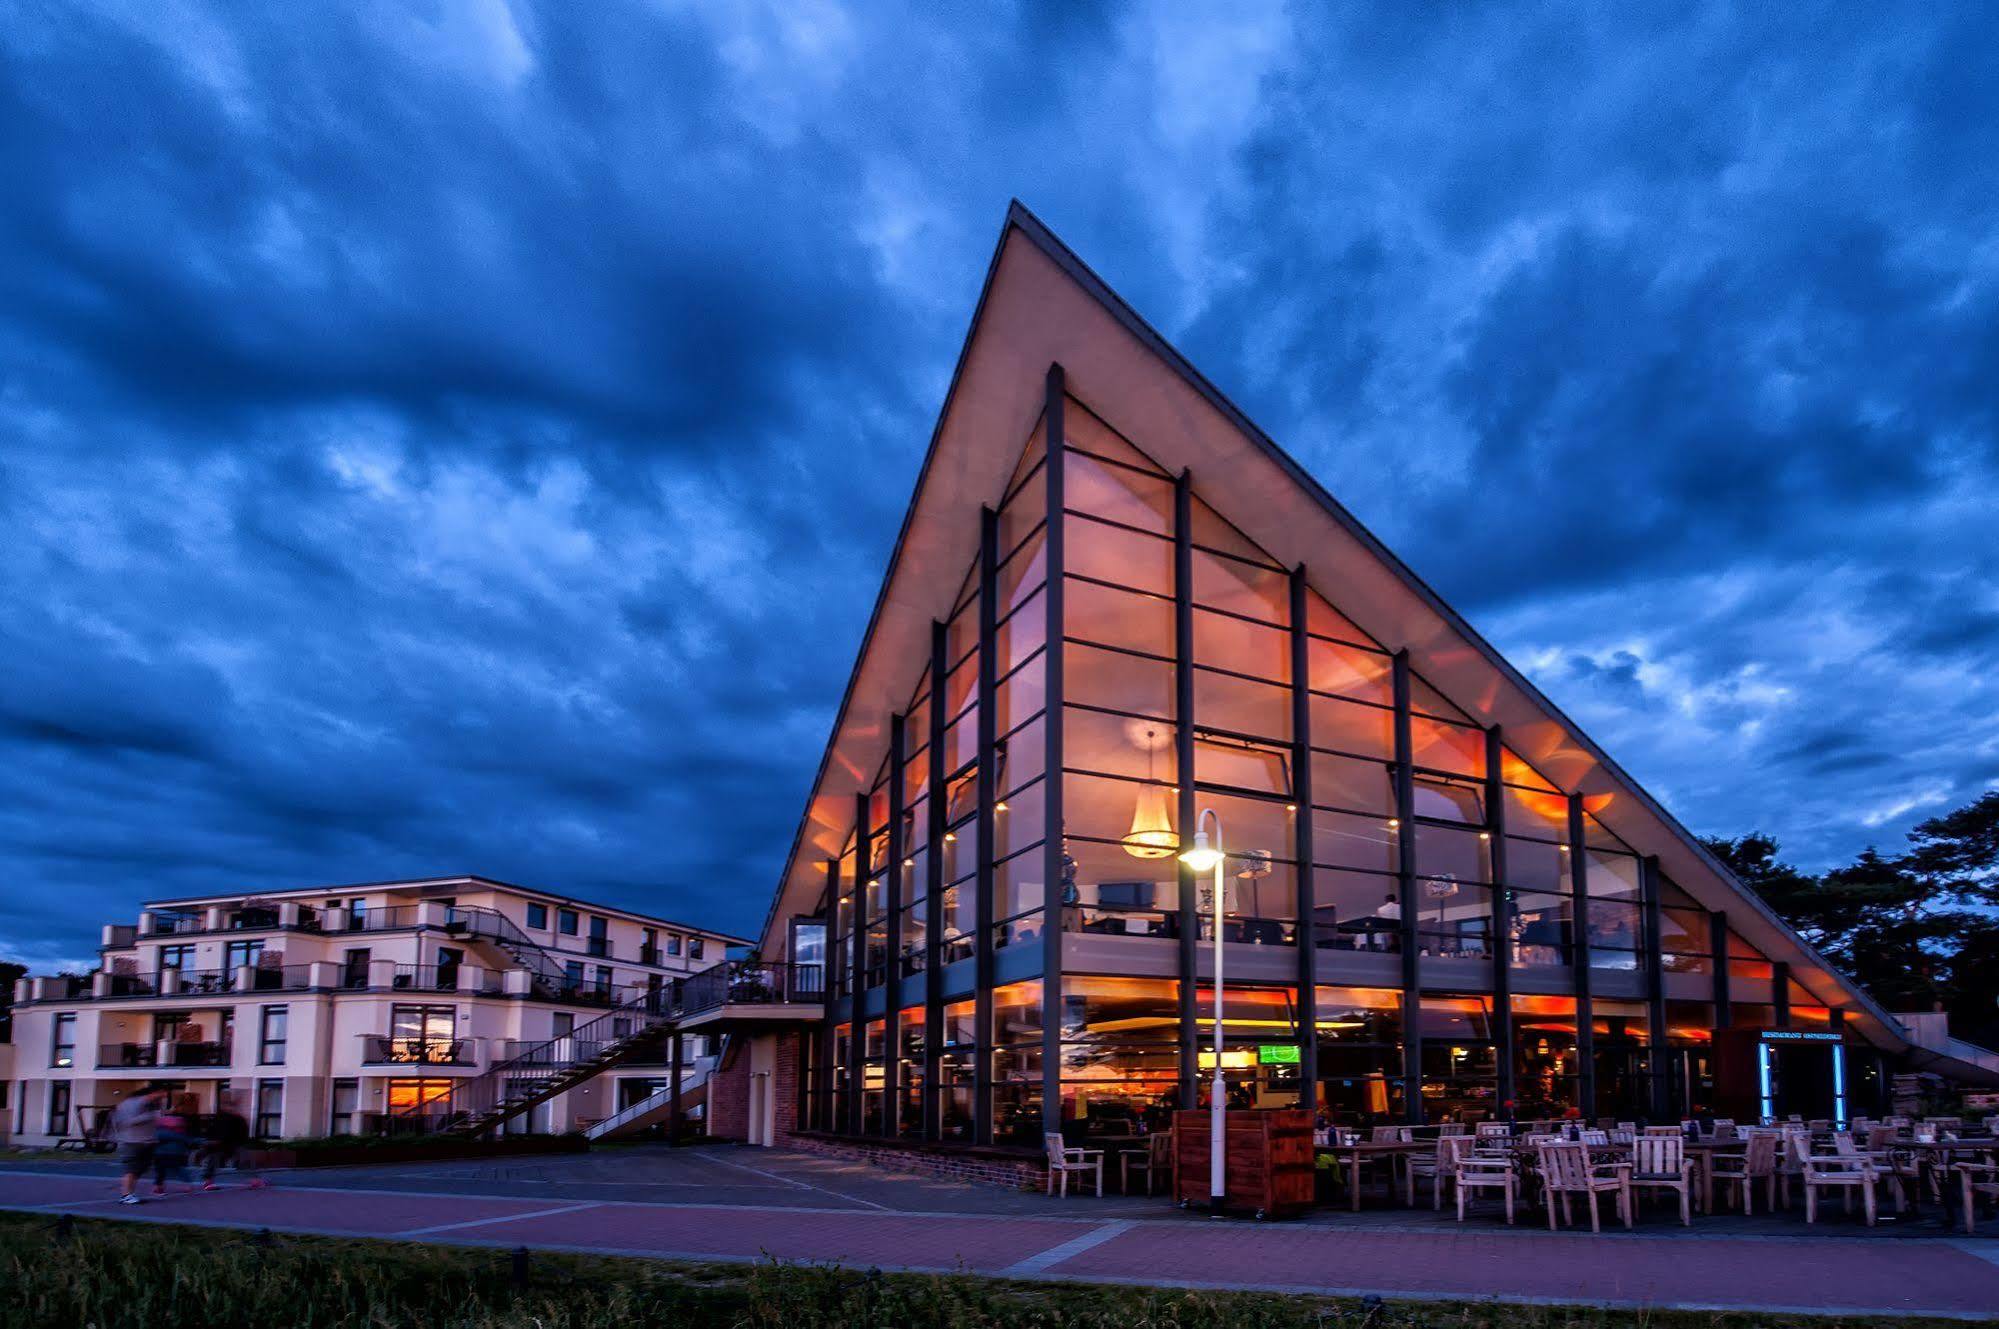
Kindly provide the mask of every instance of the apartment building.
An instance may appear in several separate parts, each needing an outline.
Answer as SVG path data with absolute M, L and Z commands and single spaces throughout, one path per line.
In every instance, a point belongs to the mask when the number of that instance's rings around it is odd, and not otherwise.
M 203 1113 L 228 1094 L 261 1138 L 431 1131 L 449 1119 L 472 1084 L 506 1078 L 508 1067 L 588 1064 L 602 1025 L 626 1033 L 685 976 L 718 965 L 739 937 L 472 875 L 150 901 L 134 923 L 104 926 L 98 967 L 88 975 L 35 976 L 16 982 L 6 1123 L 15 1144 L 52 1145 L 80 1134 L 121 1098 L 148 1083 L 165 1083 Z M 672 1049 L 623 1045 L 617 1061 L 506 1119 L 507 1131 L 579 1130 L 659 1093 L 668 1083 Z M 703 1035 L 678 1040 L 683 1067 L 706 1057 Z

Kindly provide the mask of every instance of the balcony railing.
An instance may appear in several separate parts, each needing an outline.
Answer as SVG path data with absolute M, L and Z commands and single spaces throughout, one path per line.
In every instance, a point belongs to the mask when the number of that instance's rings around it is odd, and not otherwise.
M 199 1041 L 177 1042 L 168 1041 L 154 1042 L 110 1042 L 99 1047 L 98 1064 L 99 1069 L 178 1067 L 227 1067 L 232 1059 L 230 1045 L 219 1042 Z
M 311 987 L 312 966 L 307 964 L 257 967 L 252 970 L 251 989 L 257 991 L 306 990 Z
M 100 1045 L 97 1065 L 101 1069 L 125 1067 L 154 1067 L 157 1063 L 157 1045 L 150 1042 L 119 1042 Z
M 205 916 L 197 913 L 155 913 L 149 929 L 141 934 L 147 936 L 173 935 L 204 930 Z
M 158 990 L 156 979 L 144 975 L 114 972 L 110 976 L 108 987 L 108 996 L 143 996 L 155 994 Z
M 234 973 L 226 970 L 181 970 L 180 993 L 184 995 L 205 995 L 225 993 L 234 989 Z
M 824 965 L 815 964 L 773 963 L 754 961 L 728 961 L 675 982 L 673 1003 L 682 1018 L 727 1005 L 747 1005 L 819 1002 L 825 1000 Z
M 471 1040 L 461 1039 L 440 1040 L 390 1036 L 370 1035 L 364 1037 L 363 1061 L 370 1065 L 469 1066 L 476 1065 Z
M 504 983 L 503 975 L 497 971 L 469 965 L 423 965 L 397 964 L 391 984 L 395 990 L 476 994 L 496 994 L 503 991 Z

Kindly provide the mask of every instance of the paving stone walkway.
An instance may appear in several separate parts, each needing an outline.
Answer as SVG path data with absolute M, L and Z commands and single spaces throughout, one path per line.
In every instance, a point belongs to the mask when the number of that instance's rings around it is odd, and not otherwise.
M 909 1177 L 777 1150 L 703 1149 L 684 1151 L 602 1151 L 579 1157 L 492 1164 L 390 1165 L 282 1173 L 264 1190 L 233 1184 L 212 1194 L 180 1191 L 135 1207 L 116 1204 L 110 1166 L 102 1162 L 0 1164 L 0 1208 L 137 1221 L 703 1260 L 785 1259 L 899 1270 L 973 1272 L 1020 1277 L 1434 1298 L 1479 1298 L 1639 1307 L 1999 1317 L 1999 1240 L 1950 1238 L 1932 1221 L 1928 1235 L 1899 1240 L 1842 1223 L 1811 1230 L 1787 1215 L 1761 1225 L 1718 1217 L 1687 1230 L 1661 1216 L 1605 1237 L 1480 1222 L 1437 1222 L 1425 1211 L 1390 1211 L 1357 1220 L 1341 1211 L 1290 1223 L 1207 1220 L 1144 1196 L 1062 1201 Z

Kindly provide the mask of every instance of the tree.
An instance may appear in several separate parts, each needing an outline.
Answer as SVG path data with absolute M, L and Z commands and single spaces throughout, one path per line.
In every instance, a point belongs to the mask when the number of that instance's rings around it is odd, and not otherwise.
M 1849 864 L 1815 877 L 1781 860 L 1777 841 L 1764 834 L 1704 840 L 1708 848 L 1812 945 L 1891 1010 L 1948 1010 L 1955 1036 L 1989 1044 L 1999 1040 L 1999 937 L 1999 919 L 1989 911 L 1999 904 L 1999 790 L 1963 807 L 1921 824 L 1908 834 L 1912 847 L 1903 857 L 1889 857 L 1870 847 Z

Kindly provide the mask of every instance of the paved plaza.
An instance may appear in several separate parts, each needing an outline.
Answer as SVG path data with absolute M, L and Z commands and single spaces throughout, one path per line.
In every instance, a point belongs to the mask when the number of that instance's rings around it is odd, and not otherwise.
M 886 1172 L 869 1166 L 789 1152 L 717 1146 L 675 1151 L 648 1147 L 601 1149 L 590 1154 L 485 1163 L 397 1164 L 274 1173 L 270 1188 L 173 1195 L 135 1207 L 115 1204 L 115 1167 L 105 1160 L 29 1159 L 0 1165 L 0 1208 L 103 1218 L 699 1260 L 783 1259 L 911 1271 L 963 1271 L 1006 1276 L 1407 1297 L 1482 1298 L 1605 1305 L 1999 1317 L 1999 1239 L 1957 1237 L 1935 1209 L 1872 1232 L 1838 1215 L 1810 1230 L 1796 1217 L 1699 1219 L 1687 1230 L 1662 1209 L 1647 1210 L 1636 1232 L 1549 1234 L 1530 1213 L 1512 1230 L 1494 1216 L 1459 1224 L 1423 1209 L 1322 1210 L 1285 1224 L 1207 1219 L 1146 1196 L 1056 1199 Z

